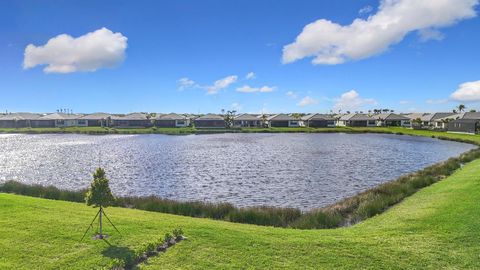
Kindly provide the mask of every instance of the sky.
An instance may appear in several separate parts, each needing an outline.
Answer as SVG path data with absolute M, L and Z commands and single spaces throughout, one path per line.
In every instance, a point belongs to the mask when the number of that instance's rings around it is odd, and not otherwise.
M 0 1 L 0 112 L 52 112 L 62 108 L 82 113 L 103 112 L 122 113 L 137 112 L 219 113 L 223 109 L 246 113 L 332 112 L 363 111 L 380 108 L 392 109 L 398 112 L 419 112 L 450 111 L 460 104 L 465 104 L 468 109 L 480 109 L 480 37 L 479 0 L 363 0 L 311 1 L 259 0 L 223 1 L 219 0 L 109 1 L 13 1 Z

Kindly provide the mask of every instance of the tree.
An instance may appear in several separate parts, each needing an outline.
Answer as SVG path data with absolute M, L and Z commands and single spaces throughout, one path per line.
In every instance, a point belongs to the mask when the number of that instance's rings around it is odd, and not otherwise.
M 97 168 L 93 175 L 93 180 L 86 194 L 85 198 L 87 206 L 99 207 L 99 211 L 92 222 L 92 224 L 99 215 L 99 230 L 98 239 L 104 239 L 103 231 L 103 225 L 102 218 L 103 214 L 108 219 L 104 212 L 103 208 L 110 206 L 114 203 L 115 199 L 110 189 L 109 184 L 109 180 L 105 176 L 105 171 L 101 168 Z M 115 227 L 111 221 L 109 220 L 111 224 Z M 89 228 L 92 226 L 91 224 Z
M 459 106 L 457 107 L 459 112 L 461 113 L 462 112 L 466 109 L 466 106 L 463 104 L 459 104 L 461 105 L 457 105 Z
M 415 118 L 412 122 L 418 126 L 422 126 L 422 122 L 421 118 Z
M 232 128 L 233 126 L 234 120 L 236 113 L 236 111 L 235 110 L 224 112 L 226 111 L 222 109 L 222 113 L 224 118 L 226 127 L 228 128 Z
M 262 114 L 260 117 L 261 121 L 261 126 L 264 128 L 268 127 L 268 116 L 266 114 Z
M 296 119 L 298 120 L 306 114 L 298 113 L 292 113 L 291 116 Z

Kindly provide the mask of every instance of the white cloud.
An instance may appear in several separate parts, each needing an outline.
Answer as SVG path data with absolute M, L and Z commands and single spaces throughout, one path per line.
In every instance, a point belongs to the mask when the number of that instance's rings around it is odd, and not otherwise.
M 183 78 L 182 78 L 177 81 L 179 91 L 180 90 L 184 90 L 190 88 L 196 87 L 196 82 L 186 77 L 185 77 Z
M 364 106 L 369 105 L 376 105 L 377 103 L 378 102 L 374 99 L 370 98 L 362 98 L 357 91 L 353 90 L 352 90 L 342 94 L 339 98 L 335 99 L 334 110 L 338 110 L 340 109 L 345 111 L 350 110 L 356 110 L 360 109 Z
M 301 101 L 297 103 L 298 106 L 303 107 L 307 106 L 312 105 L 318 104 L 318 100 L 312 98 L 308 96 L 306 96 L 300 100 Z
M 292 91 L 287 91 L 289 92 L 286 92 L 286 96 L 290 97 L 289 98 L 295 99 L 299 96 L 294 92 Z
M 231 104 L 231 108 L 236 111 L 237 111 L 237 112 L 242 110 L 242 105 L 236 102 L 235 102 Z
M 256 77 L 255 73 L 254 72 L 250 72 L 244 77 L 248 80 L 255 79 Z
M 232 84 L 236 82 L 238 78 L 239 77 L 235 75 L 231 75 L 224 78 L 218 80 L 214 82 L 214 84 L 210 86 L 207 86 L 201 87 L 207 90 L 207 94 L 217 94 L 219 91 L 228 87 Z
M 410 100 L 401 100 L 400 99 L 399 104 L 404 105 L 414 103 Z
M 477 81 L 467 82 L 460 84 L 457 90 L 452 93 L 450 97 L 455 100 L 457 101 L 470 102 L 475 102 L 480 101 L 480 80 Z
M 369 5 L 366 6 L 360 9 L 358 13 L 360 14 L 358 15 L 364 15 L 368 14 L 373 11 L 373 7 Z
M 245 85 L 236 89 L 237 92 L 249 93 L 260 92 L 272 92 L 277 88 L 275 87 L 266 86 L 258 87 L 252 87 L 248 85 Z
M 44 46 L 37 46 L 30 44 L 25 48 L 23 66 L 24 69 L 34 68 L 39 65 L 48 65 L 42 70 L 47 73 L 93 72 L 102 67 L 113 67 L 122 63 L 125 57 L 125 51 L 127 47 L 127 38 L 120 33 L 114 33 L 106 28 L 102 28 L 95 31 L 76 38 L 66 34 L 62 34 L 52 38 Z
M 435 29 L 428 28 L 426 29 L 422 29 L 418 31 L 418 34 L 421 42 L 425 42 L 431 40 L 439 41 L 443 40 L 445 36 L 444 35 L 443 33 Z
M 475 6 L 478 4 L 478 0 L 440 0 L 430 1 L 408 0 L 382 0 L 376 14 L 372 15 L 365 19 L 356 18 L 350 25 L 343 26 L 325 19 L 320 19 L 305 26 L 294 42 L 283 47 L 283 63 L 290 63 L 308 57 L 313 57 L 312 64 L 339 64 L 351 60 L 357 60 L 367 58 L 385 51 L 392 45 L 400 42 L 409 32 L 427 29 L 435 29 L 453 24 L 461 20 L 476 16 Z
M 430 104 L 444 104 L 448 102 L 448 99 L 429 99 L 425 101 L 427 102 L 425 103 Z

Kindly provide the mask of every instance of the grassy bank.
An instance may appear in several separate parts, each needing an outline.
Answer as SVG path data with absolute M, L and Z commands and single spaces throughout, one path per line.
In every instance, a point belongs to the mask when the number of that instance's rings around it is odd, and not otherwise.
M 112 247 L 100 241 L 87 241 L 79 243 L 80 238 L 95 213 L 95 209 L 87 207 L 83 204 L 48 200 L 0 193 L 0 269 L 97 269 L 103 266 L 108 266 L 113 258 L 123 259 L 148 240 L 158 238 L 177 227 L 181 227 L 189 239 L 178 244 L 166 253 L 148 260 L 147 264 L 140 265 L 139 269 L 369 269 L 373 268 L 394 269 L 480 269 L 480 235 L 478 231 L 480 224 L 480 159 L 466 165 L 442 181 L 423 189 L 385 212 L 352 227 L 330 230 L 316 230 L 306 231 L 239 224 L 120 208 L 108 208 L 107 212 L 124 236 L 120 236 L 110 227 L 107 232 L 113 235 L 109 240 Z
M 480 143 L 480 135 L 458 134 L 428 130 L 417 130 L 399 127 L 345 127 L 323 128 L 294 127 L 288 128 L 246 128 L 224 129 L 197 129 L 193 127 L 179 128 L 115 128 L 93 127 L 68 127 L 66 128 L 21 128 L 17 129 L 7 128 L 0 128 L 0 134 L 67 134 L 71 133 L 76 134 L 160 134 L 174 135 L 195 134 L 236 133 L 341 133 L 374 133 L 423 136 L 432 137 L 443 137 L 447 139 L 463 140 L 477 144 Z
M 480 158 L 480 149 L 475 149 L 459 156 L 426 168 L 417 172 L 405 175 L 394 181 L 388 182 L 349 198 L 345 199 L 326 207 L 303 213 L 296 209 L 267 207 L 237 208 L 227 203 L 181 202 L 154 197 L 125 197 L 117 199 L 116 206 L 195 217 L 209 218 L 241 223 L 281 227 L 291 227 L 301 229 L 311 229 L 332 228 L 351 225 L 383 212 L 393 205 L 423 188 L 439 181 L 450 175 L 463 165 L 475 159 Z M 44 187 L 36 185 L 31 186 L 15 182 L 8 182 L 0 186 L 0 192 L 13 193 L 45 198 L 78 202 L 83 202 L 84 191 L 65 191 L 52 187 Z M 480 136 L 436 132 L 432 131 L 401 129 L 386 129 L 376 128 L 375 132 L 384 133 L 407 134 L 422 136 L 437 137 L 450 140 L 480 144 Z M 353 132 L 369 132 L 370 129 L 353 129 Z

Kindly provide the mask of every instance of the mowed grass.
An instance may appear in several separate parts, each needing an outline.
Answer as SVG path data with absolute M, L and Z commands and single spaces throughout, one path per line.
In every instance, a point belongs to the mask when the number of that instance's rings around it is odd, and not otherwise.
M 147 263 L 139 265 L 140 269 L 369 269 L 441 269 L 480 269 L 480 159 L 466 165 L 444 180 L 426 188 L 407 198 L 384 213 L 351 227 L 327 230 L 296 230 L 240 224 L 118 208 L 107 208 L 107 212 L 112 220 L 122 232 L 122 237 L 108 226 L 111 246 L 101 241 L 86 240 L 79 244 L 81 236 L 95 214 L 95 210 L 82 204 L 48 200 L 0 193 L 0 269 L 97 269 L 108 265 L 112 257 L 121 257 L 150 240 L 159 238 L 176 227 L 181 227 L 189 239 L 181 242 L 163 254 L 149 259 Z
M 417 130 L 401 127 L 343 127 L 321 128 L 297 127 L 271 128 L 245 128 L 223 129 L 197 129 L 193 127 L 171 128 L 116 128 L 94 127 L 68 127 L 66 128 L 0 128 L 0 133 L 16 133 L 39 134 L 62 133 L 91 134 L 94 135 L 99 134 L 163 134 L 172 135 L 195 134 L 224 133 L 337 133 L 341 132 L 346 133 L 386 133 L 410 135 L 443 137 L 470 140 L 480 144 L 480 135 L 463 134 L 455 133 L 451 133 L 429 130 Z

